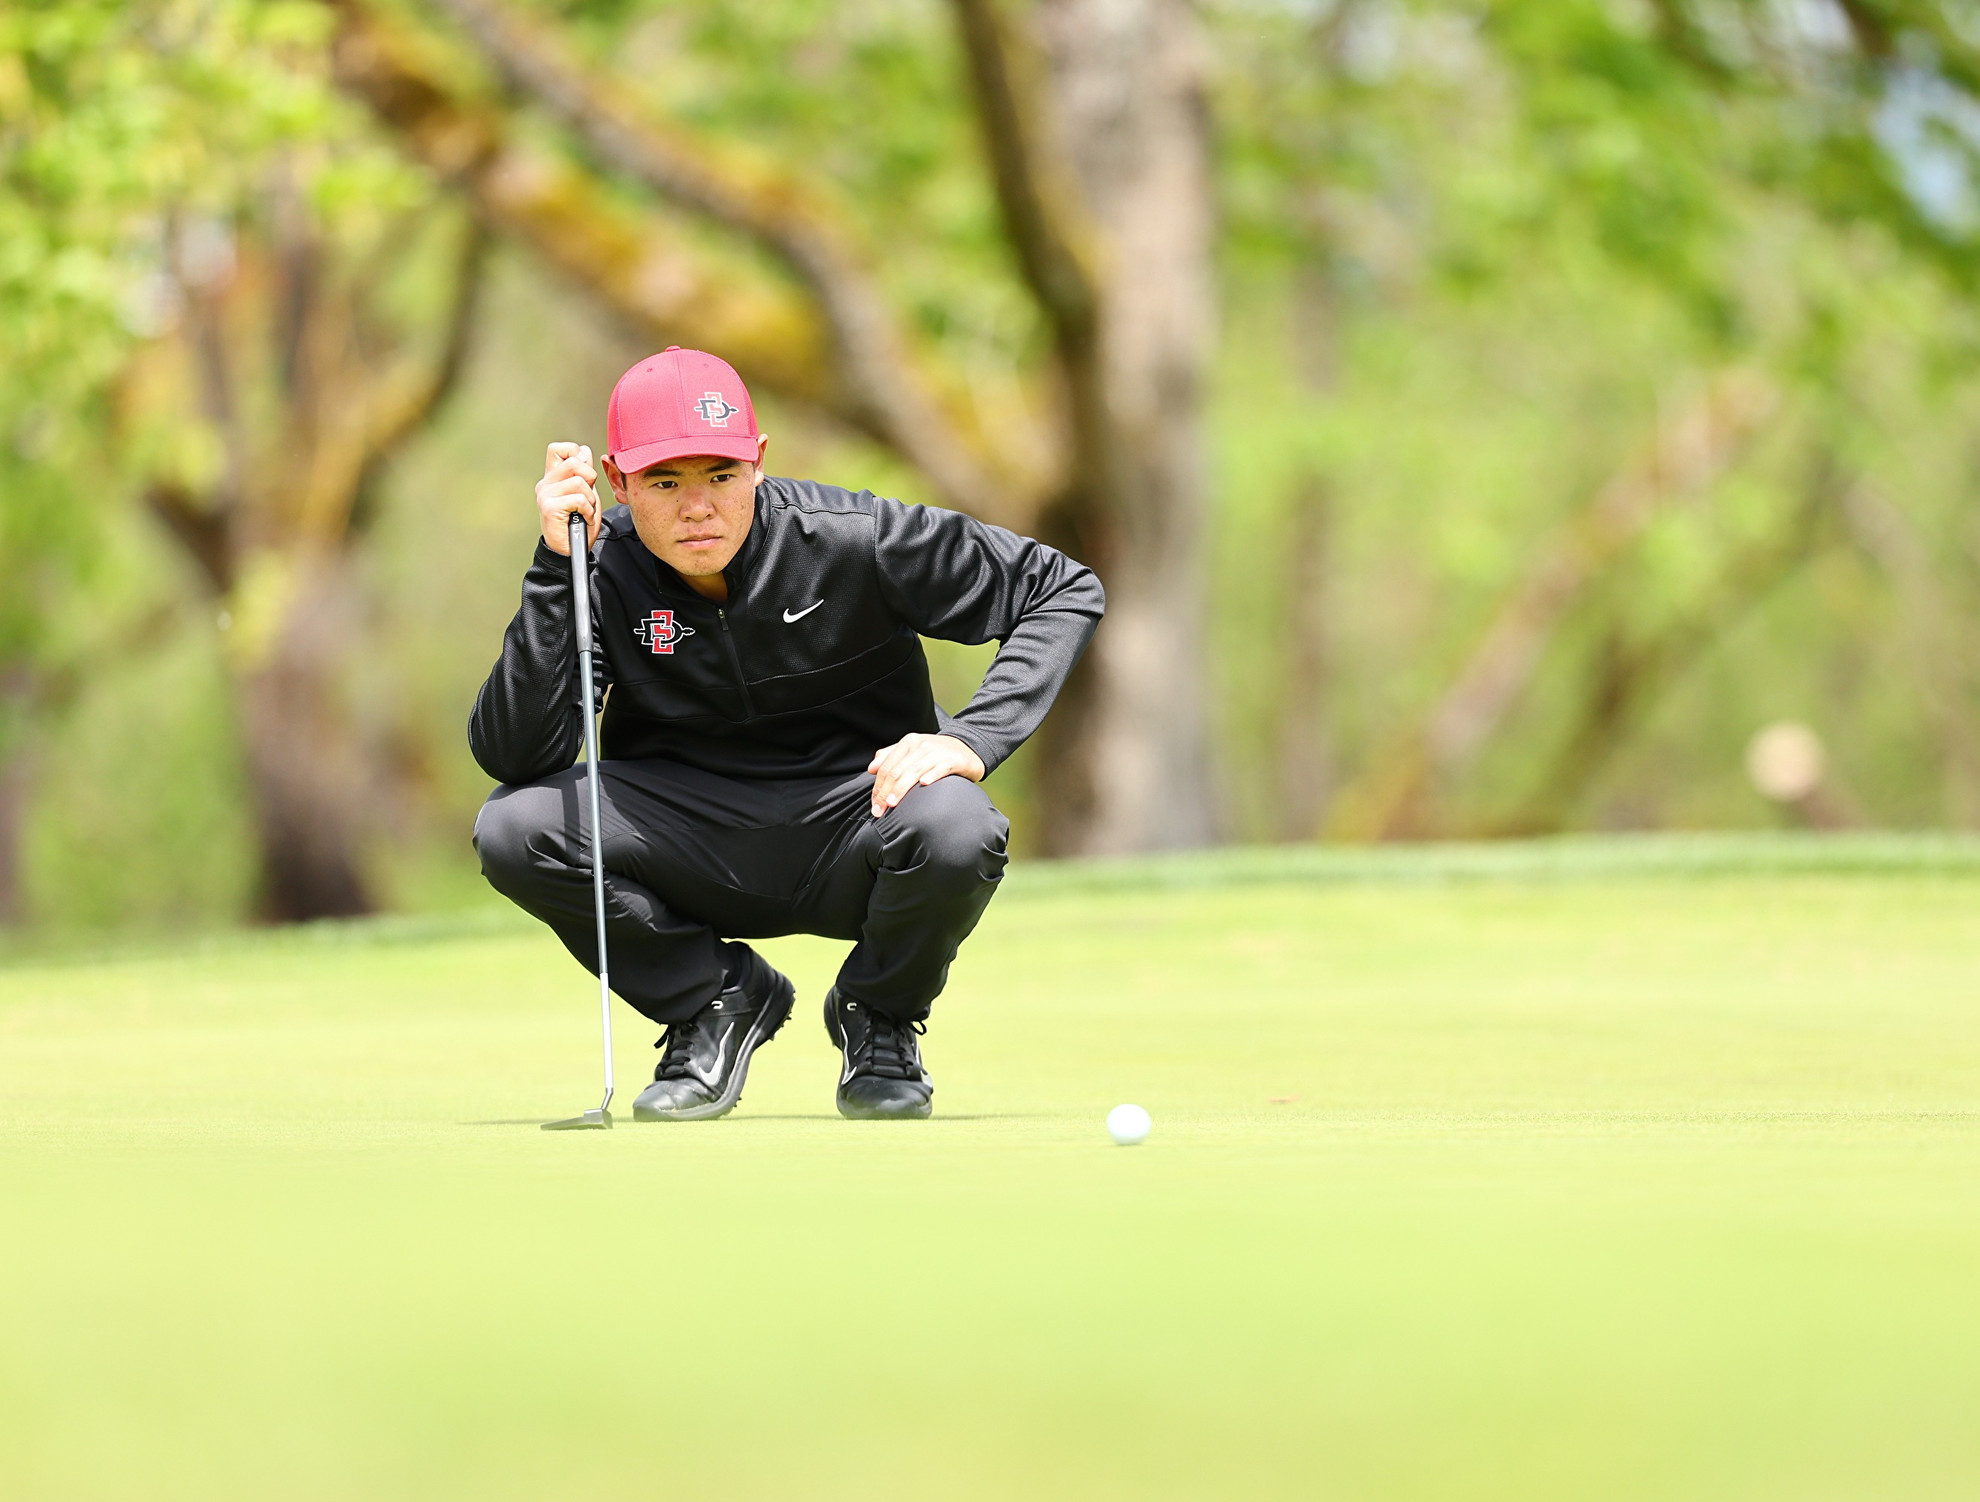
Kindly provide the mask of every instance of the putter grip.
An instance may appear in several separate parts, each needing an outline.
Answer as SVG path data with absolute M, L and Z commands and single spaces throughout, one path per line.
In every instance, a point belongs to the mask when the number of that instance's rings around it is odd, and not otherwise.
M 590 605 L 587 573 L 588 552 L 586 521 L 580 513 L 571 513 L 569 517 L 569 540 L 574 600 L 577 650 L 581 653 L 591 651 Z

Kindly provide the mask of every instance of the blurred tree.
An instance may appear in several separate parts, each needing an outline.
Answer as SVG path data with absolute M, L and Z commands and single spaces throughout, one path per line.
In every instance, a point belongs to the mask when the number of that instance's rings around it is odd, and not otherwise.
M 1333 639 L 1329 613 L 1334 603 L 1329 581 L 1334 499 L 1326 478 L 1310 469 L 1297 474 L 1291 491 L 1289 525 L 1283 557 L 1285 595 L 1289 603 L 1284 633 L 1286 668 L 1282 687 L 1283 709 L 1277 724 L 1274 837 L 1299 842 L 1314 838 L 1336 791 L 1332 729 L 1327 710 Z
M 368 145 L 321 73 L 322 12 L 314 5 L 241 1 L 196 7 L 160 4 L 40 6 L 14 14 L 7 36 L 19 125 L 8 143 L 8 204 L 34 232 L 13 258 L 10 307 L 37 323 L 44 363 L 94 439 L 90 466 L 99 489 L 130 485 L 179 544 L 228 633 L 244 758 L 258 816 L 263 915 L 285 921 L 366 911 L 372 906 L 359 852 L 379 790 L 338 692 L 339 672 L 362 643 L 349 601 L 349 556 L 370 518 L 370 491 L 383 461 L 433 414 L 459 369 L 483 239 L 474 223 L 445 224 L 422 180 Z M 88 537 L 65 498 L 37 508 L 33 490 L 11 487 L 7 516 L 28 560 Z M 17 701 L 48 700 L 51 692 L 17 647 L 7 680 Z M 113 505 L 79 514 L 100 533 L 130 525 Z M 43 597 L 29 613 L 45 629 L 60 613 Z M 18 420 L 44 421 L 39 404 Z
M 1554 746 L 1533 758 L 1537 769 L 1522 801 L 1492 824 L 1490 833 L 1527 835 L 1558 832 L 1567 826 L 1593 785 L 1660 694 L 1820 548 L 1837 540 L 1843 521 L 1845 483 L 1831 464 L 1816 462 L 1801 501 L 1780 526 L 1763 535 L 1728 547 L 1709 584 L 1646 637 L 1632 631 L 1625 622 L 1610 623 L 1596 639 L 1590 687 L 1577 695 L 1568 724 Z
M 105 500 L 116 464 L 102 453 L 106 384 L 132 341 L 112 224 L 140 195 L 141 166 L 121 156 L 143 106 L 128 94 L 106 106 L 92 96 L 114 19 L 109 7 L 15 6 L 0 14 L 0 339 L 0 435 L 9 461 L 0 470 L 0 925 L 25 917 L 20 838 L 43 726 L 69 698 L 105 640 L 145 639 L 162 625 L 149 599 L 119 600 L 105 590 L 116 540 Z
M 1381 680 L 1382 712 L 1352 680 L 1325 691 L 1367 726 L 1331 748 L 1347 770 L 1331 823 L 1362 835 L 1451 833 L 1572 822 L 1657 702 L 1676 694 L 1805 560 L 1855 541 L 1910 577 L 1903 602 L 1972 596 L 1944 574 L 1967 555 L 1954 534 L 1895 550 L 1893 529 L 1858 526 L 1863 467 L 1892 441 L 1870 414 L 1892 371 L 1914 362 L 1918 428 L 1972 360 L 1969 318 L 1914 336 L 1880 302 L 1890 271 L 1936 265 L 1953 289 L 1971 288 L 1975 216 L 1967 205 L 1980 116 L 1968 99 L 1970 28 L 1957 7 L 1922 3 L 1803 5 L 1677 0 L 1636 8 L 1592 0 L 1494 0 L 1484 5 L 1328 0 L 1309 8 L 1228 6 L 1220 78 L 1232 247 L 1241 268 L 1285 267 L 1286 297 L 1334 351 L 1301 365 L 1330 372 L 1307 408 L 1323 433 L 1344 398 L 1388 441 L 1388 465 L 1471 489 L 1462 462 L 1432 467 L 1406 453 L 1410 406 L 1428 398 L 1447 422 L 1468 406 L 1518 413 L 1519 401 L 1411 388 L 1402 361 L 1417 380 L 1472 356 L 1492 361 L 1488 382 L 1529 382 L 1583 339 L 1589 356 L 1526 438 L 1561 460 L 1588 451 L 1525 504 L 1494 515 L 1491 546 L 1460 504 L 1396 488 L 1415 560 L 1391 537 L 1367 586 L 1329 570 L 1335 614 L 1390 611 L 1387 636 L 1361 641 L 1349 626 L 1328 672 Z M 1766 425 L 1746 421 L 1677 507 L 1658 502 L 1592 550 L 1605 495 L 1637 473 L 1621 423 L 1669 429 L 1665 397 L 1727 367 L 1749 367 L 1780 393 Z M 1377 526 L 1368 485 L 1338 472 L 1351 443 L 1303 438 L 1297 469 L 1326 475 L 1343 498 L 1335 552 L 1366 569 Z M 1975 718 L 1972 692 L 1947 708 L 1944 628 L 1916 628 L 1909 683 L 1957 764 Z M 1832 661 L 1887 628 L 1863 616 L 1767 650 Z M 1822 470 L 1824 453 L 1853 477 L 1811 515 L 1803 474 Z M 1442 591 L 1417 636 L 1396 614 L 1415 588 Z M 1377 409 L 1341 387 L 1343 368 L 1362 388 L 1389 379 L 1396 405 Z M 1302 661 L 1286 655 L 1283 715 L 1300 714 Z M 1296 640 L 1302 600 L 1283 604 L 1285 639 Z M 1665 326 L 1640 347 L 1646 312 Z M 1920 590 L 1923 556 L 1941 579 Z
M 1213 336 L 1211 189 L 1202 38 L 1184 0 L 1052 0 L 1031 10 L 986 0 L 956 0 L 955 10 L 1005 237 L 1050 343 L 1050 368 L 1021 380 L 975 381 L 900 317 L 866 248 L 875 235 L 800 156 L 783 161 L 693 131 L 660 88 L 621 69 L 580 65 L 575 52 L 584 6 L 561 29 L 488 0 L 438 0 L 510 91 L 481 91 L 376 0 L 338 0 L 340 74 L 423 161 L 460 185 L 486 223 L 516 235 L 656 339 L 715 347 L 765 390 L 824 412 L 889 447 L 920 470 L 944 502 L 1048 537 L 1096 566 L 1110 589 L 1110 620 L 1047 728 L 1035 763 L 1046 843 L 1059 851 L 1140 849 L 1205 842 L 1214 835 L 1202 675 L 1203 608 L 1201 386 Z M 736 236 L 770 262 L 767 269 L 698 243 L 677 224 L 682 217 Z M 517 116 L 520 101 L 538 106 L 561 126 L 561 150 L 550 158 Z M 639 184 L 659 207 L 626 203 L 612 179 Z M 613 7 L 619 44 L 640 7 Z M 885 224 L 885 205 L 868 205 L 867 219 Z
M 375 771 L 373 744 L 445 770 L 435 824 L 454 838 L 481 785 L 460 749 L 455 704 L 482 664 L 506 584 L 513 430 L 591 405 L 613 321 L 642 341 L 706 344 L 736 354 L 797 449 L 888 485 L 1042 533 L 1099 563 L 1115 612 L 1035 753 L 1048 848 L 1101 848 L 1199 838 L 1206 717 L 1229 769 L 1226 816 L 1252 837 L 1313 829 L 1426 834 L 1774 818 L 1739 769 L 1759 715 L 1817 725 L 1865 818 L 1980 821 L 1980 197 L 1973 32 L 1963 6 L 1924 0 L 25 0 L 0 12 L 0 909 L 9 890 L 8 809 L 28 802 L 31 876 L 45 901 L 57 833 L 151 824 L 164 851 L 194 855 L 200 820 L 231 799 L 268 799 L 245 764 L 258 720 L 264 764 L 317 771 L 278 794 L 336 845 L 288 911 L 369 901 L 350 782 Z M 75 739 L 157 710 L 139 705 L 129 664 L 198 678 L 196 694 L 145 679 L 145 704 L 207 715 L 226 664 L 243 767 L 186 796 L 179 817 L 154 817 L 177 775 L 105 791 L 87 818 L 34 792 L 30 768 L 72 803 Z M 399 395 L 432 384 L 464 330 L 472 255 L 463 208 L 531 257 L 515 259 L 485 307 L 493 353 L 471 372 L 475 402 L 388 479 L 352 436 Z M 383 509 L 394 537 L 438 486 L 474 536 L 443 563 L 455 578 L 372 549 Z M 1211 167 L 1220 302 L 1209 477 L 1191 479 L 1208 342 Z M 374 599 L 432 638 L 422 664 L 381 656 L 364 619 Z M 340 337 L 327 339 L 298 383 L 280 336 L 296 306 Z M 304 523 L 301 495 L 252 489 L 279 455 L 326 477 Z M 1774 395 L 1742 418 L 1715 374 L 1742 371 Z M 598 325 L 531 268 L 548 266 L 609 318 Z M 187 725 L 186 754 L 214 761 L 224 736 Z M 1196 789 L 1150 811 L 1149 788 Z
M 1713 197 L 1750 213 L 1754 205 L 1807 207 L 1826 220 L 1843 245 L 1870 232 L 1943 277 L 1948 291 L 1972 305 L 1980 253 L 1980 61 L 1971 6 L 1934 0 L 1838 0 L 1833 4 L 1784 6 L 1751 0 L 1658 0 L 1650 37 L 1690 78 L 1683 85 L 1722 126 L 1702 164 L 1719 179 Z M 1877 314 L 1855 297 L 1811 278 L 1806 262 L 1773 266 L 1774 285 L 1742 288 L 1723 270 L 1715 276 L 1736 337 L 1752 346 L 1765 300 L 1791 288 L 1799 322 L 1770 355 L 1798 387 L 1806 425 L 1799 480 L 1783 475 L 1777 519 L 1760 536 L 1724 537 L 1717 566 L 1699 577 L 1698 593 L 1649 630 L 1603 601 L 1590 612 L 1598 637 L 1586 686 L 1575 698 L 1567 729 L 1507 827 L 1559 828 L 1654 700 L 1798 566 L 1825 547 L 1848 544 L 1864 551 L 1889 581 L 1913 643 L 1904 666 L 1944 752 L 1947 788 L 1973 784 L 1976 697 L 1959 634 L 1946 629 L 1947 561 L 1935 563 L 1902 513 L 1882 501 L 1861 474 L 1859 452 L 1872 445 L 1862 370 L 1851 370 L 1853 352 L 1878 335 Z M 1970 365 L 1971 322 L 1950 328 L 1930 359 Z M 1617 589 L 1641 588 L 1641 569 L 1617 571 Z
M 1777 398 L 1770 385 L 1749 371 L 1733 371 L 1716 380 L 1697 399 L 1660 427 L 1652 443 L 1596 492 L 1584 509 L 1572 514 L 1556 536 L 1541 543 L 1447 689 L 1429 706 L 1422 722 L 1403 731 L 1394 745 L 1371 760 L 1356 784 L 1344 790 L 1332 815 L 1336 831 L 1348 838 L 1387 839 L 1421 835 L 1440 828 L 1436 802 L 1440 789 L 1460 778 L 1527 689 L 1560 626 L 1664 509 L 1702 494 L 1740 458 L 1757 428 L 1775 409 Z M 1615 668 L 1586 702 L 1600 709 L 1596 719 L 1610 736 L 1622 722 L 1620 683 L 1627 678 L 1632 699 L 1643 692 L 1649 673 Z M 1596 763 L 1594 730 L 1580 737 L 1588 743 L 1575 759 L 1583 787 Z M 1747 578 L 1748 570 L 1734 570 L 1732 579 Z
M 339 677 L 363 637 L 352 594 L 351 557 L 375 515 L 373 487 L 383 463 L 431 418 L 456 381 L 470 326 L 484 243 L 478 225 L 452 227 L 433 317 L 408 317 L 391 302 L 416 264 L 433 256 L 424 203 L 379 218 L 368 235 L 307 201 L 291 164 L 277 161 L 259 194 L 242 202 L 234 221 L 172 219 L 165 268 L 181 312 L 170 332 L 144 345 L 123 374 L 120 391 L 125 429 L 200 433 L 213 447 L 162 453 L 142 478 L 144 500 L 193 559 L 209 596 L 224 613 L 244 754 L 261 837 L 260 908 L 277 922 L 367 912 L 374 906 L 363 871 L 361 838 L 374 825 L 384 771 L 358 735 Z

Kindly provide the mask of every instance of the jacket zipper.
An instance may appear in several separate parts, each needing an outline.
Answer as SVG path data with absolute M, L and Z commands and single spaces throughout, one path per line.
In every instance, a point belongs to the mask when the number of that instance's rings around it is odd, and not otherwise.
M 753 704 L 727 619 L 725 609 L 718 606 L 717 612 L 723 643 L 740 690 L 746 719 L 753 719 L 755 715 Z

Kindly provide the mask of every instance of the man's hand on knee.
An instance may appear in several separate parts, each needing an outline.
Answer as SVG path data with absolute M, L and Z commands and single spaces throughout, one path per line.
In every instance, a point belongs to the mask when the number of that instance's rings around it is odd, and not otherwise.
M 912 787 L 931 784 L 944 776 L 957 775 L 979 783 L 987 773 L 981 758 L 966 744 L 953 736 L 912 733 L 875 754 L 866 771 L 875 776 L 871 808 L 876 819 L 895 807 Z

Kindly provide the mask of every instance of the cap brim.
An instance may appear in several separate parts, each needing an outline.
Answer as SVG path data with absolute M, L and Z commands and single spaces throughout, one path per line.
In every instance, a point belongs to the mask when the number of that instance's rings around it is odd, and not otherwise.
M 632 474 L 667 460 L 688 457 L 718 457 L 753 463 L 758 457 L 759 443 L 755 435 L 734 435 L 704 435 L 665 440 L 612 453 L 610 457 L 623 473 Z

